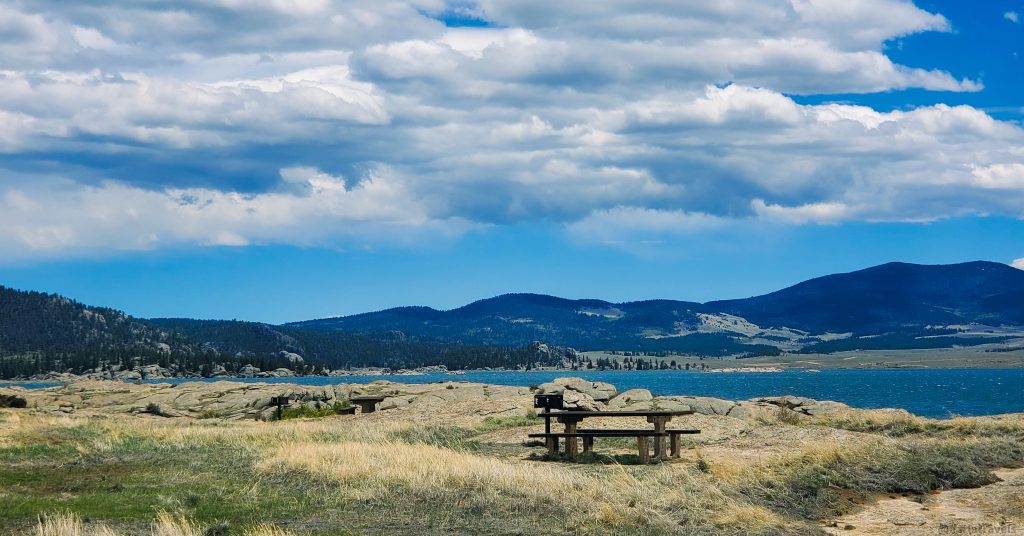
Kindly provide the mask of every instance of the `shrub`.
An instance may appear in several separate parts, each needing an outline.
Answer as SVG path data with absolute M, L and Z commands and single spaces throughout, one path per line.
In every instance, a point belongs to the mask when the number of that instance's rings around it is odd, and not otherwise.
M 151 401 L 145 408 L 145 412 L 153 415 L 166 417 L 168 415 L 162 410 L 161 406 Z
M 318 418 L 325 417 L 342 413 L 352 405 L 346 400 L 344 401 L 337 401 L 330 405 L 322 405 L 318 403 L 313 405 L 308 405 L 304 403 L 281 409 L 280 420 L 294 419 L 299 418 Z
M 4 395 L 0 394 L 0 408 L 27 408 L 27 402 L 24 398 L 13 395 Z

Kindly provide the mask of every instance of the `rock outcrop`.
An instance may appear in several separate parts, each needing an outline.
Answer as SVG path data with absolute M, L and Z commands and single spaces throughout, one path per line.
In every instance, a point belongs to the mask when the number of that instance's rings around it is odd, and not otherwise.
M 0 396 L 7 395 L 23 398 L 30 410 L 58 413 L 119 413 L 153 415 L 152 409 L 159 408 L 159 415 L 173 417 L 248 419 L 268 418 L 276 410 L 271 404 L 271 397 L 287 396 L 293 404 L 330 405 L 360 394 L 377 394 L 385 397 L 377 409 L 402 409 L 452 415 L 456 421 L 461 415 L 484 416 L 526 416 L 531 409 L 532 399 L 528 388 L 453 382 L 422 384 L 403 384 L 380 381 L 367 384 L 344 384 L 320 386 L 220 381 L 213 382 L 157 383 L 144 384 L 87 380 L 44 389 L 26 389 L 15 387 L 0 387 Z
M 604 403 L 610 400 L 617 394 L 617 390 L 615 386 L 611 384 L 603 382 L 593 382 L 575 377 L 567 377 L 565 378 L 558 378 L 550 382 L 541 384 L 538 388 L 538 394 L 561 394 L 565 395 L 566 392 L 573 392 L 583 394 L 595 401 Z
M 762 397 L 744 401 L 734 401 L 708 397 L 673 396 L 667 397 L 654 397 L 626 402 L 624 393 L 609 403 L 609 408 L 635 410 L 645 410 L 656 409 L 673 411 L 691 409 L 698 414 L 714 416 L 725 416 L 741 419 L 777 420 L 780 414 L 786 414 L 796 418 L 821 415 L 847 409 L 847 405 L 832 401 L 819 401 L 807 398 L 789 396 L 777 397 Z
M 621 409 L 636 403 L 649 401 L 653 399 L 651 392 L 646 389 L 631 389 L 617 395 L 609 401 L 608 405 L 609 409 Z
M 385 397 L 377 409 L 407 411 L 449 415 L 454 421 L 466 416 L 521 416 L 533 411 L 531 391 L 525 387 L 502 386 L 453 381 L 421 384 L 406 384 L 378 381 L 370 383 L 315 386 L 280 383 L 247 383 L 230 381 L 170 383 L 139 383 L 89 380 L 73 382 L 59 387 L 32 390 L 14 387 L 0 387 L 0 395 L 16 396 L 25 400 L 29 409 L 65 413 L 78 412 L 156 414 L 150 408 L 159 408 L 158 415 L 202 418 L 215 417 L 234 419 L 265 418 L 275 410 L 270 404 L 271 397 L 288 396 L 293 403 L 316 405 L 347 401 L 351 396 L 371 394 Z M 655 397 L 646 389 L 632 389 L 616 396 L 616 388 L 608 383 L 586 381 L 579 378 L 560 378 L 537 388 L 538 393 L 562 393 L 565 409 L 596 410 L 691 410 L 700 415 L 748 420 L 778 421 L 781 416 L 792 418 L 808 418 L 847 409 L 845 404 L 790 396 L 757 398 L 745 401 L 732 401 L 707 397 L 679 396 Z M 292 373 L 286 369 L 258 372 L 258 375 L 284 375 Z

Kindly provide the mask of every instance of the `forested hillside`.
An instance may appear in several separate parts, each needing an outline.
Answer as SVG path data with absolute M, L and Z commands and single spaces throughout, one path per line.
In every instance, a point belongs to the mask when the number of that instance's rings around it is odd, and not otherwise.
M 103 367 L 131 368 L 154 364 L 181 373 L 207 374 L 220 367 L 230 373 L 250 364 L 263 370 L 287 368 L 301 374 L 317 373 L 327 369 L 362 367 L 411 368 L 430 365 L 444 365 L 452 369 L 492 367 L 523 367 L 552 362 L 557 358 L 522 347 L 478 346 L 413 341 L 394 334 L 367 336 L 336 332 L 326 333 L 249 322 L 176 319 L 142 320 L 110 308 L 90 307 L 59 295 L 20 291 L 0 286 L 0 378 L 26 377 L 35 374 L 51 372 L 81 373 Z

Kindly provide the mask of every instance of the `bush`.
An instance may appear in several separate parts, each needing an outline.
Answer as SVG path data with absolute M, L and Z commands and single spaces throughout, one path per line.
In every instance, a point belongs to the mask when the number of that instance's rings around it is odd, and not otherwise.
M 304 403 L 281 409 L 280 420 L 300 418 L 320 418 L 339 414 L 350 408 L 351 404 L 347 401 L 337 401 L 330 405 L 322 405 L 319 403 L 312 405 L 308 405 Z
M 13 395 L 0 395 L 0 408 L 17 408 L 19 409 L 27 407 L 27 402 L 24 398 Z
M 146 406 L 145 412 L 153 415 L 165 417 L 168 415 L 163 412 L 162 407 L 155 403 L 151 402 Z

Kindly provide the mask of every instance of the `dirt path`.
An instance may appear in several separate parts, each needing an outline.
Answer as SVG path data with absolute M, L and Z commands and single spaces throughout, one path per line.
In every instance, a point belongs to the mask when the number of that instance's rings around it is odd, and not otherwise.
M 960 535 L 1024 535 L 1024 469 L 994 471 L 1002 481 L 980 488 L 943 491 L 929 496 L 921 503 L 908 498 L 886 498 L 860 511 L 835 520 L 835 526 L 825 527 L 830 534 L 853 536 L 895 535 L 904 536 L 927 536 L 939 534 Z

